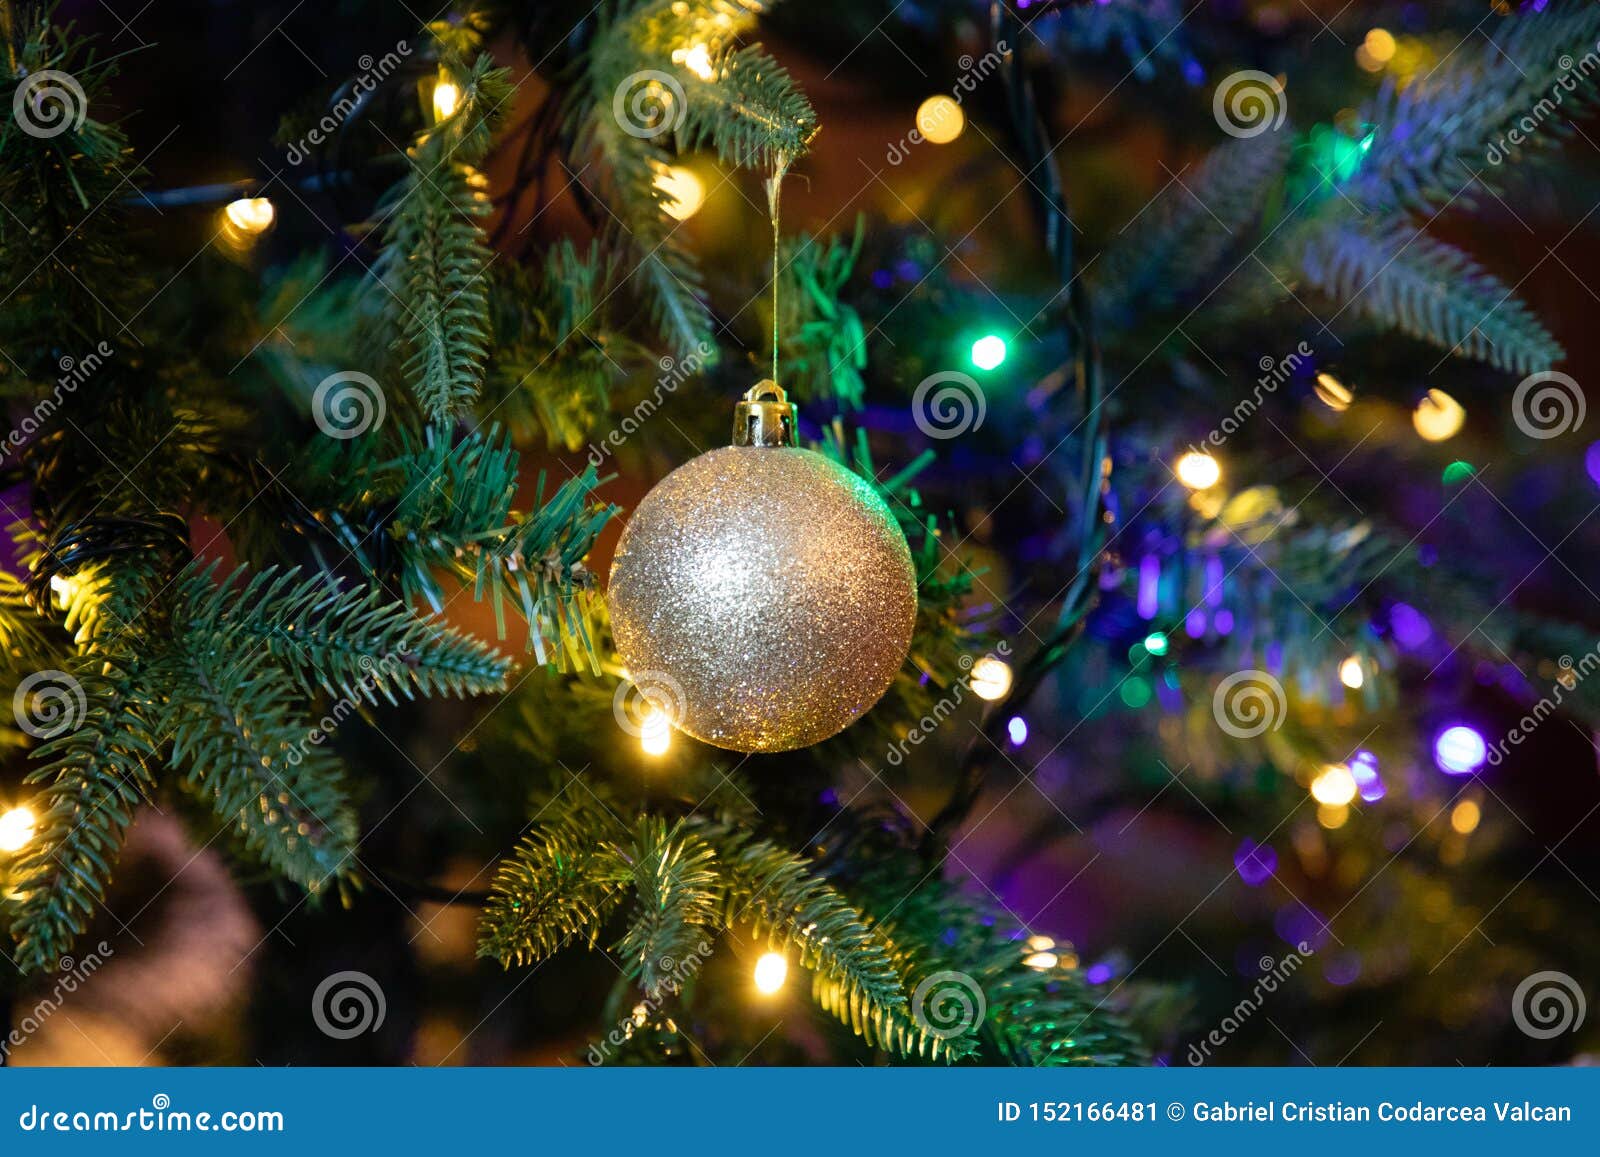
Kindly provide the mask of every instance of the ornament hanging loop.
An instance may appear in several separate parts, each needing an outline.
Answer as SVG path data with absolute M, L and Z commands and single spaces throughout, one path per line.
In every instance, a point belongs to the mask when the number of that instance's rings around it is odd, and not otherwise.
M 795 406 L 788 402 L 786 393 L 775 380 L 765 379 L 752 387 L 736 405 L 733 430 L 732 445 L 747 447 L 797 447 L 798 441 Z

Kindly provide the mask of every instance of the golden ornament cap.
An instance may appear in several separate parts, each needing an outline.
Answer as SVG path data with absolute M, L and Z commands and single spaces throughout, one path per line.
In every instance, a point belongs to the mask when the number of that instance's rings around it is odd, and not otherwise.
M 733 430 L 732 445 L 739 447 L 798 447 L 796 408 L 788 402 L 786 392 L 775 380 L 764 379 L 748 390 L 741 401 L 736 404 Z

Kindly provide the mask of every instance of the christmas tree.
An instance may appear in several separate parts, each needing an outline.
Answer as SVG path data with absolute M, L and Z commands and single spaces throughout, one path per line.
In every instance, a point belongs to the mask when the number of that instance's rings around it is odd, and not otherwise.
M 0 379 L 7 405 L 0 637 L 14 710 L 0 786 L 0 1054 L 19 1063 L 1117 1064 L 1562 1063 L 1593 1049 L 1600 798 L 1590 729 L 1600 723 L 1593 574 L 1600 446 L 1583 442 L 1582 334 L 1600 75 L 1600 7 L 1574 0 L 1408 3 L 648 0 L 468 0 L 435 14 L 375 1 L 142 11 L 1 2 Z

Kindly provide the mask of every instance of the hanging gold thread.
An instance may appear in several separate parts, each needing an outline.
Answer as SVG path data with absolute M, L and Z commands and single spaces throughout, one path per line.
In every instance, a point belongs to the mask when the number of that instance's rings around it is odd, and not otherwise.
M 780 266 L 780 220 L 779 207 L 782 181 L 793 158 L 788 153 L 780 153 L 775 157 L 774 169 L 766 184 L 773 239 L 772 266 L 772 364 L 771 380 L 779 382 L 779 288 Z

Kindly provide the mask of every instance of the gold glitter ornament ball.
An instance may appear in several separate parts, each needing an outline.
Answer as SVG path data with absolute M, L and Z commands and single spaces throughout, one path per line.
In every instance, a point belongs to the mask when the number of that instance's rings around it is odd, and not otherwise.
M 908 652 L 917 607 L 915 574 L 907 542 L 885 503 L 865 480 L 820 454 L 791 446 L 792 426 L 766 432 L 736 425 L 736 445 L 702 454 L 669 474 L 642 500 L 624 529 L 612 569 L 608 595 L 615 642 L 635 684 L 679 729 L 709 744 L 744 752 L 778 752 L 814 744 L 839 732 L 873 706 L 888 688 Z

